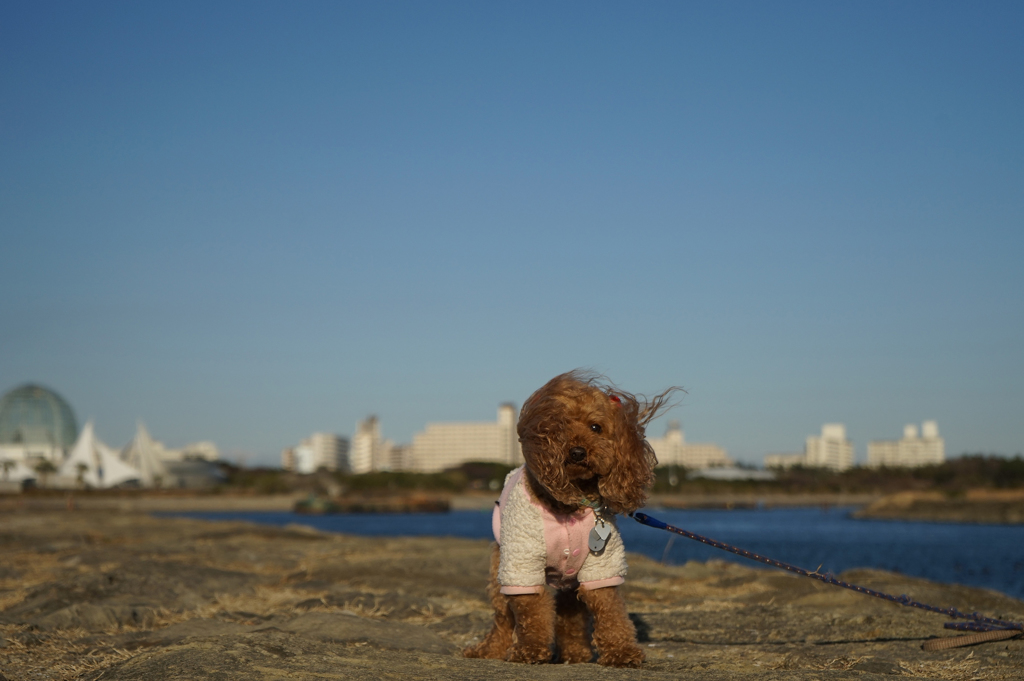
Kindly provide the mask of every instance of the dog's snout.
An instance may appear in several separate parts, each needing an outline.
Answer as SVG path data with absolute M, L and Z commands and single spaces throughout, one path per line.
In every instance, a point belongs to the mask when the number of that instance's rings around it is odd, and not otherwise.
M 572 447 L 569 451 L 569 457 L 571 461 L 575 463 L 579 463 L 585 460 L 587 455 L 586 450 L 582 447 L 576 446 L 578 447 Z

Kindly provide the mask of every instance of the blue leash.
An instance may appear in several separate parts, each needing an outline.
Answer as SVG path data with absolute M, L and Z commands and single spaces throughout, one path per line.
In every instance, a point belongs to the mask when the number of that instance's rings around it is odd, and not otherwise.
M 943 614 L 951 618 L 969 620 L 965 622 L 945 622 L 945 628 L 963 631 L 983 632 L 1000 631 L 1024 631 L 1024 623 L 1008 621 L 988 617 L 978 613 L 965 613 L 955 608 L 941 608 L 916 601 L 906 595 L 896 596 L 846 582 L 837 578 L 830 573 L 822 573 L 811 571 L 760 555 L 668 524 L 641 512 L 629 514 L 636 521 L 647 526 L 672 532 L 707 545 L 762 563 L 804 576 L 813 578 L 819 581 L 906 606 Z

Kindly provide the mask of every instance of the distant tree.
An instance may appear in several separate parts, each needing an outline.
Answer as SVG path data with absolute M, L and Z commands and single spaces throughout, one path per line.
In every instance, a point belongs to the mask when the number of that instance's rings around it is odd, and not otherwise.
M 84 476 L 88 468 L 87 464 L 80 462 L 76 464 L 77 477 L 76 479 L 80 487 L 84 488 L 85 486 Z
M 49 475 L 57 471 L 56 467 L 49 459 L 43 459 L 35 465 L 34 469 L 40 476 L 42 480 L 42 486 L 46 488 Z
M 40 475 L 43 481 L 43 487 L 47 486 L 48 478 L 52 474 L 57 472 L 57 467 L 53 462 L 47 459 L 43 459 L 34 466 L 34 470 Z

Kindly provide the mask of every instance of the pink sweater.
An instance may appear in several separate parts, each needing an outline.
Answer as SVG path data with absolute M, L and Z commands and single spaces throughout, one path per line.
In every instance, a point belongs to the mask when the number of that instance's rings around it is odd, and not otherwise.
M 501 545 L 502 557 L 499 578 L 502 594 L 538 593 L 546 583 L 556 588 L 572 588 L 578 580 L 583 588 L 592 589 L 623 584 L 626 571 L 624 549 L 614 524 L 606 548 L 598 554 L 591 554 L 588 547 L 588 535 L 595 525 L 595 513 L 589 507 L 567 515 L 555 514 L 535 499 L 523 479 L 524 470 L 521 466 L 507 477 L 501 496 L 492 514 L 492 527 L 496 541 Z M 508 541 L 502 543 L 503 527 Z

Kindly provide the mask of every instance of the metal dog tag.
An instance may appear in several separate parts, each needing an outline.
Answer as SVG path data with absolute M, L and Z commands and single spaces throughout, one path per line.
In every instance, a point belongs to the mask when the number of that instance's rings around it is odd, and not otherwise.
M 591 552 L 598 553 L 603 550 L 610 535 L 611 529 L 604 521 L 599 521 L 589 533 L 588 546 Z

